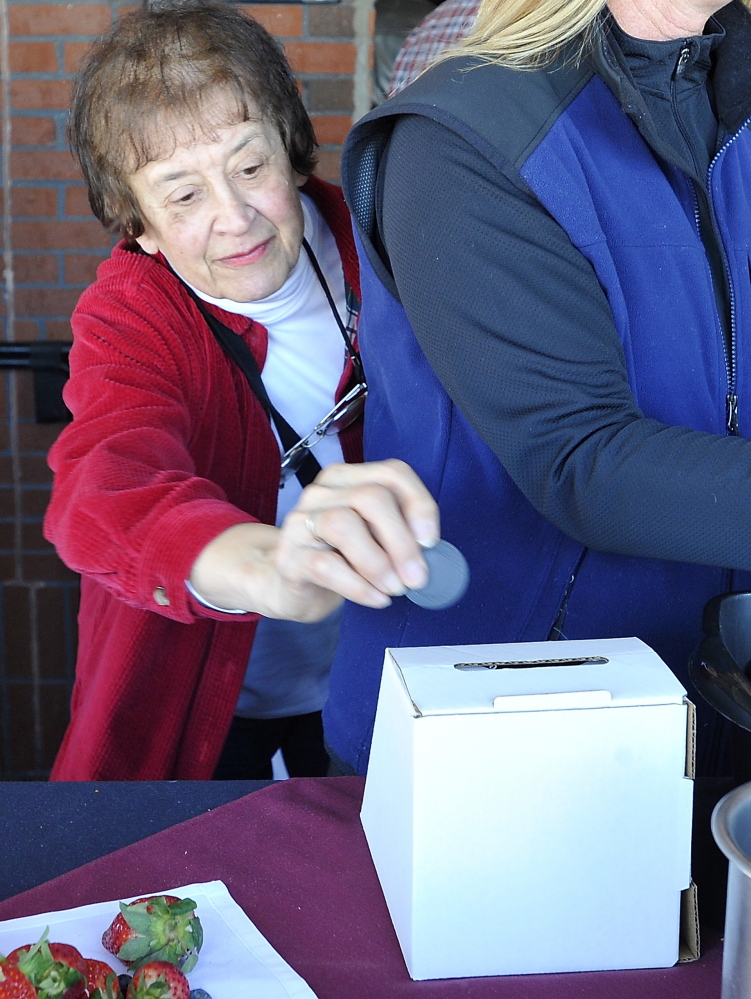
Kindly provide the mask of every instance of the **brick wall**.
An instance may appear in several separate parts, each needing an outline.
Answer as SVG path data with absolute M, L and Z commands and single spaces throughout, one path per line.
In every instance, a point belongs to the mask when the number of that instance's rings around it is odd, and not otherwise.
M 83 288 L 93 280 L 97 266 L 109 251 L 110 239 L 91 215 L 81 178 L 65 142 L 66 110 L 75 69 L 89 42 L 133 5 L 119 2 L 29 2 L 2 0 L 0 34 L 4 126 L 2 155 L 4 288 L 3 341 L 70 340 L 69 316 Z M 0 370 L 0 779 L 41 779 L 46 776 L 65 727 L 75 658 L 78 581 L 42 537 L 41 526 L 51 484 L 45 456 L 62 425 L 36 423 L 31 372 Z M 369 108 L 372 0 L 344 0 L 340 3 L 257 4 L 243 8 L 284 42 L 321 144 L 319 174 L 338 181 L 341 146 L 351 122 Z

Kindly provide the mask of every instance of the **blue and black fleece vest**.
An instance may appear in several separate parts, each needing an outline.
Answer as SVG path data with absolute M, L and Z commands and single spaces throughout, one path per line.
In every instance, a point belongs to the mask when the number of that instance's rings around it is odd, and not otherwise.
M 552 525 L 533 508 L 445 392 L 421 350 L 379 256 L 375 211 L 375 183 L 379 159 L 397 114 L 421 114 L 455 130 L 541 202 L 591 264 L 606 293 L 623 343 L 631 388 L 644 415 L 664 423 L 725 435 L 728 396 L 740 399 L 738 433 L 751 438 L 751 133 L 746 120 L 736 120 L 709 169 L 708 188 L 731 296 L 732 345 L 723 338 L 706 252 L 698 230 L 695 191 L 689 179 L 658 156 L 639 131 L 637 110 L 597 59 L 585 65 L 527 73 L 488 65 L 468 71 L 459 59 L 442 64 L 358 124 L 350 137 L 344 166 L 345 190 L 356 220 L 361 252 L 363 305 L 359 337 L 370 389 L 366 412 L 365 459 L 401 458 L 416 470 L 440 505 L 443 536 L 463 551 L 471 568 L 471 587 L 458 605 L 440 613 L 420 609 L 401 597 L 383 612 L 347 605 L 324 718 L 328 743 L 338 756 L 365 773 L 385 648 L 545 640 L 565 607 L 566 638 L 638 636 L 657 650 L 686 684 L 688 657 L 699 639 L 702 609 L 707 599 L 730 588 L 748 588 L 751 577 L 719 568 L 620 556 L 588 550 Z M 679 288 L 667 311 L 663 288 Z

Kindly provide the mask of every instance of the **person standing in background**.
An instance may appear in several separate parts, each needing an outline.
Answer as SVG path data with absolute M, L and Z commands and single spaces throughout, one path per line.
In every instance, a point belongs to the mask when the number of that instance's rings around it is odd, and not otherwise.
M 375 0 L 375 24 L 373 42 L 374 65 L 373 70 L 373 104 L 377 105 L 383 102 L 388 95 L 389 80 L 394 61 L 407 36 L 413 27 L 435 8 L 434 0 Z
M 480 4 L 480 0 L 444 0 L 434 11 L 426 16 L 408 35 L 394 62 L 388 87 L 388 96 L 394 96 L 427 69 L 442 53 L 458 44 L 472 29 Z

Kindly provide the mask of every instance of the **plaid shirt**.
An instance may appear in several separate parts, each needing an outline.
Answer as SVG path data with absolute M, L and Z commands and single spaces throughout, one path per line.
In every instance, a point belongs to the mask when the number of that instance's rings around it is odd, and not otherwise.
M 446 48 L 455 44 L 469 33 L 480 5 L 480 0 L 445 0 L 435 10 L 421 21 L 408 36 L 397 57 L 393 67 L 390 81 L 389 96 L 393 96 L 414 80 Z

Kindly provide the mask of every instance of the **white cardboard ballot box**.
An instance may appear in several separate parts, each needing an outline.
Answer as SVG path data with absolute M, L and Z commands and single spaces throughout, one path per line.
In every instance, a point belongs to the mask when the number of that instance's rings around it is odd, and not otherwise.
M 660 658 L 637 638 L 476 646 L 389 649 L 386 654 L 361 817 L 369 847 L 410 975 L 419 979 L 594 970 L 669 967 L 678 961 L 682 891 L 689 889 L 693 771 L 693 709 L 682 686 Z M 502 668 L 477 667 L 479 663 L 509 664 Z

